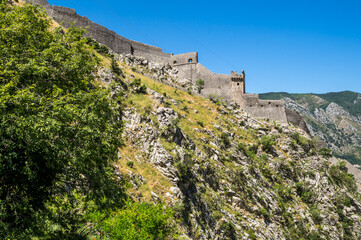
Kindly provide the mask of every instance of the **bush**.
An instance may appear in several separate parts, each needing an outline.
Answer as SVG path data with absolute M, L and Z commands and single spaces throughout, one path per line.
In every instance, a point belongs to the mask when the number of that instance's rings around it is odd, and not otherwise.
M 126 164 L 128 167 L 133 168 L 134 164 L 134 162 L 132 161 L 127 161 Z
M 321 210 L 316 207 L 312 207 L 309 211 L 313 220 L 315 224 L 320 224 L 322 221 Z
M 275 140 L 276 136 L 262 136 L 260 142 L 260 143 L 262 146 L 262 150 L 263 150 L 268 153 L 273 153 L 274 151 L 274 145 L 276 144 Z
M 197 121 L 197 124 L 202 127 L 204 127 L 204 123 L 201 121 Z
M 137 91 L 137 93 L 139 93 L 146 94 L 147 92 L 147 87 L 143 84 Z
M 112 59 L 111 64 L 111 71 L 116 74 L 119 75 L 123 74 L 122 73 L 122 71 L 119 66 L 116 60 L 114 59 Z
M 260 213 L 264 218 L 265 220 L 269 220 L 270 218 L 270 214 L 267 209 L 263 208 L 260 209 Z
M 230 142 L 228 134 L 224 132 L 222 132 L 221 136 L 221 140 L 225 147 L 228 147 L 230 144 Z
M 147 87 L 143 84 L 142 86 L 141 83 L 141 79 L 137 78 L 136 79 L 135 78 L 131 84 L 130 84 L 134 89 L 136 93 L 146 94 L 147 92 Z
M 328 158 L 332 157 L 332 151 L 330 149 L 326 148 L 321 148 L 318 152 L 319 154 L 326 158 Z
M 331 166 L 328 172 L 329 172 L 329 177 L 335 184 L 346 186 L 351 192 L 355 192 L 357 189 L 357 187 L 354 176 L 351 174 L 347 173 L 346 163 L 342 161 L 335 165 L 331 165 Z
M 99 212 L 92 214 L 92 221 L 97 229 L 108 239 L 136 240 L 141 239 L 168 239 L 173 236 L 175 232 L 175 228 L 171 225 L 170 221 L 174 213 L 169 208 L 164 208 L 162 204 L 155 205 L 150 203 L 139 203 L 128 201 L 125 208 L 105 216 Z
M 310 140 L 302 136 L 298 133 L 293 133 L 291 137 L 293 141 L 292 143 L 291 141 L 292 148 L 296 149 L 296 143 L 302 147 L 306 153 L 310 153 L 311 151 L 311 150 L 315 149 L 315 146 L 312 140 Z
M 198 88 L 198 93 L 201 93 L 201 91 L 204 87 L 205 83 L 203 79 L 198 79 L 196 82 L 197 90 Z

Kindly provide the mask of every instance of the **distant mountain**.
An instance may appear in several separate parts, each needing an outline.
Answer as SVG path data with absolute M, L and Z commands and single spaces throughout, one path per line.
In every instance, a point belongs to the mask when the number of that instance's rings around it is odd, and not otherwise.
M 346 91 L 341 92 L 335 92 L 323 94 L 292 94 L 284 92 L 276 92 L 260 94 L 260 99 L 273 99 L 277 100 L 282 99 L 285 101 L 285 105 L 292 110 L 299 112 L 304 118 L 312 135 L 322 140 L 326 143 L 328 148 L 332 149 L 335 155 L 348 161 L 353 164 L 361 164 L 361 94 L 356 92 Z

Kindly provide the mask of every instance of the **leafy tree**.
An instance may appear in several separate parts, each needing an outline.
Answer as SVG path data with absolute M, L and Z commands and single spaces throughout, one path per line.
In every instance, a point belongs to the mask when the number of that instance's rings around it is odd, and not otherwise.
M 7 5 L 6 1 L 0 0 L 0 177 L 0 238 L 28 236 L 34 232 L 36 221 L 46 208 L 47 202 L 53 199 L 54 193 L 58 196 L 71 196 L 74 189 L 80 192 L 86 193 L 86 201 L 93 200 L 101 207 L 110 204 L 120 203 L 123 195 L 122 189 L 116 184 L 110 164 L 117 155 L 117 149 L 122 144 L 120 134 L 122 129 L 121 112 L 118 96 L 95 86 L 93 82 L 93 74 L 99 61 L 89 50 L 83 37 L 84 29 L 70 28 L 65 31 L 60 28 L 50 30 L 50 21 L 41 9 L 27 4 L 23 7 Z

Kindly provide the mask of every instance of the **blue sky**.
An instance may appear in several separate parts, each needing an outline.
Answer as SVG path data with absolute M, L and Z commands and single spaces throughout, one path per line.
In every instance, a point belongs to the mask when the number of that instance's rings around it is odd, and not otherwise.
M 49 0 L 50 4 L 75 8 L 79 14 L 110 29 L 127 38 L 163 48 L 163 51 L 176 54 L 195 51 L 199 51 L 199 61 L 213 72 L 229 74 L 231 70 L 246 71 L 246 91 L 250 93 L 275 92 L 283 91 L 295 93 L 322 93 L 347 90 L 361 92 L 361 0 L 325 0 L 281 1 L 251 0 L 229 1 L 162 1 L 70 0 Z

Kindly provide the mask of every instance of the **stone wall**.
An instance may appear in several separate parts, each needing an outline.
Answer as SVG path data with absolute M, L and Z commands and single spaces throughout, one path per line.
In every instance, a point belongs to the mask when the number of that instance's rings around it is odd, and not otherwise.
M 52 6 L 45 0 L 24 0 L 31 3 L 42 5 L 46 10 L 49 16 L 66 27 L 70 27 L 73 23 L 77 27 L 87 28 L 87 36 L 96 40 L 100 43 L 106 45 L 119 54 L 130 54 L 148 59 L 149 61 L 169 64 L 178 69 L 180 78 L 186 78 L 192 81 L 193 85 L 199 79 L 205 80 L 205 85 L 200 94 L 206 97 L 210 95 L 219 98 L 228 103 L 237 103 L 242 109 L 256 117 L 269 118 L 269 119 L 284 122 L 288 121 L 303 128 L 308 130 L 301 116 L 298 115 L 285 109 L 283 101 L 271 101 L 259 100 L 258 94 L 245 94 L 245 75 L 243 71 L 241 75 L 236 72 L 231 72 L 231 75 L 221 74 L 214 73 L 198 62 L 198 52 L 193 52 L 175 55 L 163 52 L 161 48 L 152 46 L 125 38 L 110 30 L 98 24 L 91 21 L 86 17 L 79 16 L 74 9 L 64 7 Z
M 294 111 L 287 108 L 285 108 L 285 110 L 287 118 L 287 122 L 292 124 L 296 126 L 298 126 L 302 129 L 307 133 L 310 135 L 311 135 L 306 123 L 303 118 L 300 114 Z
M 53 18 L 57 22 L 62 23 L 64 27 L 69 28 L 73 23 L 75 27 L 87 28 L 87 36 L 97 40 L 100 43 L 106 45 L 110 48 L 116 52 L 120 54 L 133 54 L 137 56 L 144 57 L 151 61 L 162 62 L 169 62 L 172 55 L 168 53 L 164 53 L 161 48 L 152 46 L 125 38 L 110 30 L 98 24 L 93 22 L 86 17 L 81 16 L 76 13 L 75 9 L 71 9 L 66 7 L 52 6 L 45 0 L 25 0 L 29 3 L 42 5 L 46 9 L 49 16 Z
M 179 64 L 194 63 L 198 63 L 198 52 L 189 52 L 191 53 L 186 53 L 182 54 L 174 55 L 171 56 L 171 62 L 170 62 L 173 66 L 177 66 Z
M 214 95 L 216 97 L 221 98 L 228 103 L 232 102 L 230 91 L 231 93 L 231 79 L 230 75 L 220 74 L 214 73 L 201 64 L 199 63 L 186 63 L 184 64 L 179 64 L 175 66 L 179 71 L 179 76 L 182 78 L 186 78 L 191 80 L 193 84 L 199 79 L 203 79 L 205 82 L 204 88 L 202 89 L 201 94 L 206 97 L 210 95 Z

